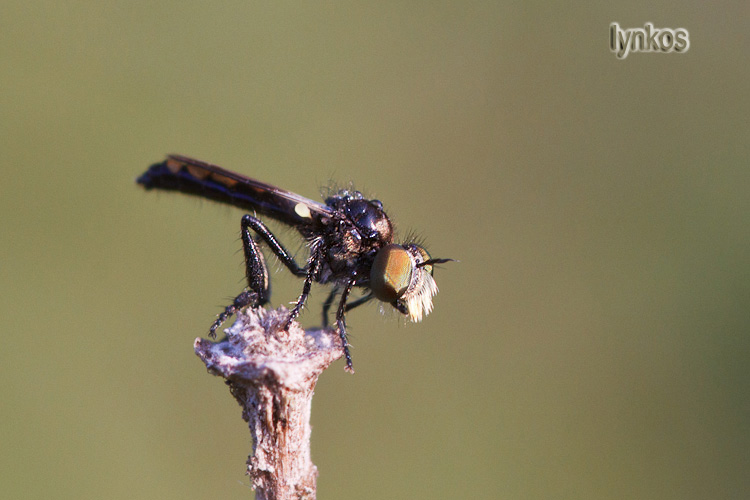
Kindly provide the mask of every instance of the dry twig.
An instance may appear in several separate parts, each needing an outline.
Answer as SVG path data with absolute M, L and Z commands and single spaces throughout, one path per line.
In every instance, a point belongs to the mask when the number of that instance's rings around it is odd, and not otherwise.
M 253 441 L 253 452 L 248 461 L 248 471 L 258 500 L 315 500 L 317 469 L 310 459 L 310 417 L 312 397 L 318 377 L 331 363 L 343 355 L 343 349 L 338 334 L 331 330 L 314 330 L 305 332 L 295 321 L 287 331 L 283 328 L 289 313 L 284 307 L 276 310 L 250 309 L 238 314 L 234 325 L 227 330 L 227 338 L 217 344 L 198 337 L 195 342 L 195 351 L 211 373 L 225 378 L 232 394 L 243 408 L 243 418 L 248 422 Z

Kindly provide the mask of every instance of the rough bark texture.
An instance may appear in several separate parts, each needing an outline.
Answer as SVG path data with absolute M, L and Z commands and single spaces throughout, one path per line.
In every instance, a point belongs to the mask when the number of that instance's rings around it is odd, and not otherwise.
M 304 332 L 295 321 L 287 331 L 283 328 L 289 313 L 284 307 L 273 311 L 251 309 L 238 315 L 235 323 L 227 332 L 227 339 L 217 343 L 198 338 L 195 342 L 195 351 L 211 372 L 226 379 L 231 393 L 242 407 L 243 417 L 248 423 L 253 439 L 253 452 L 248 461 L 248 471 L 258 500 L 315 499 L 317 470 L 310 458 L 310 417 L 312 397 L 317 380 L 321 372 L 344 353 L 337 332 L 329 330 L 315 330 Z

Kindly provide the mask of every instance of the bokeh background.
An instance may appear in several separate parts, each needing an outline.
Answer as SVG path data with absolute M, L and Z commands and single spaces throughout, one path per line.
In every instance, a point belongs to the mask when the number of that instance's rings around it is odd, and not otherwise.
M 357 375 L 347 375 L 340 360 L 321 377 L 313 404 L 313 459 L 319 469 L 319 498 L 738 499 L 750 496 L 750 160 L 748 2 L 648 2 L 572 4 L 533 2 L 146 2 L 5 0 L 0 18 L 0 236 L 0 304 L 4 341 L 0 354 L 0 483 L 4 498 L 110 499 L 127 498 L 252 498 L 244 465 L 252 444 L 238 407 L 219 378 L 209 376 L 191 349 L 220 308 L 244 286 L 238 210 L 171 193 L 143 192 L 133 179 L 167 153 L 181 153 L 210 161 L 316 199 L 329 182 L 354 186 L 383 201 L 402 235 L 416 230 L 435 256 L 460 259 L 437 270 L 436 310 L 420 325 L 408 325 L 373 306 L 349 314 Z M 631 54 L 622 62 L 609 51 L 608 26 L 615 20 L 623 27 L 684 27 L 692 45 L 686 54 Z M 302 284 L 274 262 L 274 304 L 294 301 Z M 302 324 L 316 325 L 325 291 L 317 286 Z M 293 231 L 280 234 L 304 255 Z

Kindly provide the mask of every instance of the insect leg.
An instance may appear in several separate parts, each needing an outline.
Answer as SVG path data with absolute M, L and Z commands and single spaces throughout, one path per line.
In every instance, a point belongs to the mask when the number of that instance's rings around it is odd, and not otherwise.
M 290 315 L 285 327 L 288 328 L 292 322 L 299 314 L 310 292 L 313 280 L 318 271 L 321 260 L 321 245 L 312 245 L 311 251 L 311 255 L 308 261 L 306 276 L 304 281 L 302 293 L 300 295 L 296 304 L 290 313 Z
M 242 217 L 242 226 L 243 244 L 244 246 L 246 234 L 249 240 L 251 240 L 248 229 L 249 228 L 256 232 L 266 243 L 273 252 L 284 264 L 291 272 L 297 276 L 304 276 L 308 273 L 294 261 L 292 256 L 276 238 L 262 221 L 248 214 Z M 246 264 L 247 262 L 247 256 L 248 246 L 245 245 Z M 266 270 L 266 280 L 267 278 L 267 268 Z M 257 245 L 255 249 L 257 252 Z
M 239 310 L 250 305 L 257 307 L 266 304 L 270 299 L 270 278 L 264 256 L 252 236 L 251 230 L 258 234 L 268 244 L 271 249 L 295 275 L 306 275 L 305 271 L 298 266 L 290 254 L 278 241 L 261 220 L 249 215 L 244 215 L 241 222 L 241 236 L 246 268 L 246 276 L 248 283 L 248 288 L 236 297 L 233 302 L 220 314 L 210 328 L 209 334 L 212 338 L 216 338 L 216 331 L 225 321 Z
M 248 283 L 248 288 L 237 296 L 231 304 L 227 306 L 223 312 L 219 314 L 209 330 L 209 334 L 212 338 L 216 338 L 216 331 L 225 321 L 239 310 L 249 305 L 255 307 L 263 305 L 270 299 L 270 283 L 268 270 L 262 253 L 253 239 L 249 230 L 252 226 L 249 220 L 245 220 L 247 216 L 242 218 L 241 229 L 241 236 L 246 267 L 246 275 Z
M 338 287 L 334 287 L 322 306 L 322 327 L 327 329 L 328 325 L 328 312 L 335 298 L 336 294 L 340 291 Z
M 334 300 L 336 294 L 340 292 L 340 289 L 337 287 L 332 290 L 322 307 L 323 315 L 323 320 L 322 327 L 327 329 L 328 325 L 328 312 Z M 367 295 L 347 304 L 346 303 L 345 312 L 346 312 L 368 302 L 375 297 L 372 295 Z
M 345 324 L 345 313 L 347 309 L 346 301 L 356 281 L 356 274 L 351 277 L 346 285 L 343 289 L 336 316 L 337 325 L 339 330 L 339 334 L 342 340 L 346 362 L 345 370 L 351 373 L 354 373 L 352 361 L 350 353 Z
M 258 305 L 265 305 L 270 299 L 270 281 L 268 269 L 263 255 L 253 238 L 250 229 L 256 230 L 255 224 L 262 224 L 259 220 L 247 215 L 242 217 L 241 228 L 241 236 L 246 269 L 246 276 L 249 289 L 255 291 L 258 295 Z
M 368 302 L 374 298 L 374 296 L 372 295 L 367 295 L 365 296 L 360 298 L 354 301 L 347 304 L 345 309 L 345 313 L 359 306 Z
M 245 290 L 234 299 L 233 303 L 227 306 L 223 312 L 219 314 L 217 318 L 211 326 L 209 330 L 209 336 L 215 339 L 216 337 L 216 331 L 225 321 L 239 310 L 249 305 L 256 307 L 261 304 L 258 301 L 258 294 L 251 290 Z

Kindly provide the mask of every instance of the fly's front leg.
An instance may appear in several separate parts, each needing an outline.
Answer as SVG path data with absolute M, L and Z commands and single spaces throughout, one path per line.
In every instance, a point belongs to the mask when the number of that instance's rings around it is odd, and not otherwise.
M 354 373 L 352 361 L 349 349 L 349 345 L 347 337 L 345 321 L 345 313 L 347 309 L 346 301 L 356 281 L 356 274 L 353 274 L 346 285 L 343 289 L 336 316 L 336 319 L 339 332 L 343 345 L 346 362 L 345 370 L 350 373 Z
M 341 291 L 337 286 L 331 292 L 322 307 L 322 327 L 326 329 L 329 325 L 328 320 L 328 312 L 335 298 L 335 295 Z M 354 301 L 347 304 L 345 308 L 345 313 L 359 306 L 368 302 L 374 298 L 372 294 L 366 295 Z
M 359 306 L 368 302 L 374 298 L 374 296 L 372 295 L 367 295 L 365 296 L 360 298 L 346 305 L 345 312 L 347 312 Z

